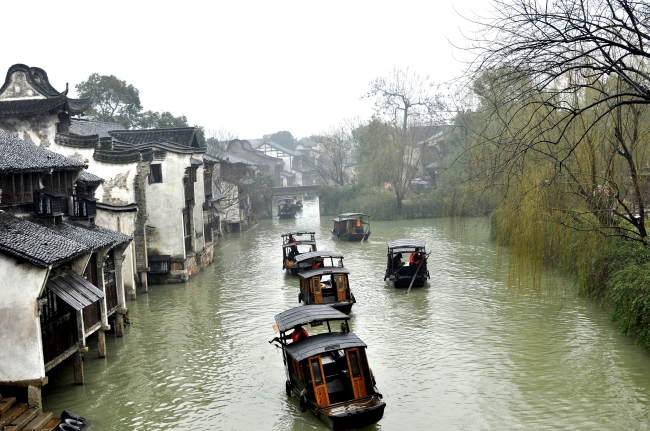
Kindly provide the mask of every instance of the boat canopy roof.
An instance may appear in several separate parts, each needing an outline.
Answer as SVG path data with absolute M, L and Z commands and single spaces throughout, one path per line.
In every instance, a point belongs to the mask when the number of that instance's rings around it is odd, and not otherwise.
M 294 242 L 289 243 L 285 244 L 282 244 L 283 249 L 284 248 L 301 245 L 314 245 L 317 243 L 314 241 L 305 241 L 297 240 Z
M 399 239 L 391 241 L 387 243 L 389 253 L 407 252 L 411 252 L 415 250 L 415 248 L 420 248 L 424 250 L 426 246 L 426 241 L 419 239 L 408 238 L 404 239 Z
M 281 234 L 281 237 L 287 237 L 291 235 L 302 235 L 304 234 L 313 235 L 317 232 L 310 230 L 303 229 L 299 230 L 293 230 L 285 232 Z
M 284 332 L 295 327 L 297 325 L 303 325 L 315 321 L 344 320 L 350 320 L 349 316 L 327 305 L 321 304 L 315 304 L 311 305 L 305 305 L 292 308 L 276 315 L 275 318 L 279 331 Z
M 351 212 L 353 213 L 344 213 L 339 215 L 339 217 L 356 217 L 360 216 L 365 217 L 369 217 L 369 215 L 361 213 L 357 213 Z
M 306 279 L 316 276 L 334 274 L 348 274 L 351 272 L 347 268 L 341 267 L 320 267 L 322 268 L 311 269 L 305 270 L 298 273 L 298 277 Z
M 298 342 L 291 343 L 286 348 L 286 352 L 297 361 L 301 361 L 310 357 L 328 352 L 355 347 L 366 347 L 368 346 L 353 333 L 349 332 L 333 332 L 314 335 L 303 339 Z
M 313 251 L 311 252 L 303 253 L 295 257 L 296 262 L 300 262 L 318 257 L 329 258 L 335 258 L 343 259 L 343 255 L 334 252 L 326 251 Z

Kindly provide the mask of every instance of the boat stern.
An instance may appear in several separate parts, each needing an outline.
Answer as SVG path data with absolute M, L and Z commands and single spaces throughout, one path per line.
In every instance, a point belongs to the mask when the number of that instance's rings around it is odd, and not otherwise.
M 374 395 L 368 399 L 361 399 L 354 402 L 348 403 L 344 406 L 337 407 L 333 406 L 329 409 L 320 412 L 319 417 L 328 427 L 334 431 L 352 430 L 369 426 L 378 422 L 382 419 L 386 405 L 378 395 Z

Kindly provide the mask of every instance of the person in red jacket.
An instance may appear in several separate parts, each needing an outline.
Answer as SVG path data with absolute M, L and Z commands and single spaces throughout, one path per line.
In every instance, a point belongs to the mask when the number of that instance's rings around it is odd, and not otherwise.
M 414 275 L 418 269 L 422 260 L 422 253 L 420 252 L 420 248 L 415 248 L 414 252 L 412 252 L 409 258 L 409 266 L 411 269 L 409 274 Z
M 291 335 L 291 339 L 294 343 L 303 339 L 309 337 L 309 335 L 307 331 L 300 325 L 296 325 Z

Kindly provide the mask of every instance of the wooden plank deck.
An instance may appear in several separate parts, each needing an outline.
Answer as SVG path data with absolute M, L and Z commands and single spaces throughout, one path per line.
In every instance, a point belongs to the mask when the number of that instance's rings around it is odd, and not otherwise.
M 10 397 L 4 398 L 0 394 L 0 431 L 54 431 L 61 421 L 61 418 L 52 418 L 52 413 L 43 413 L 40 409 L 34 408 L 29 408 L 28 404 L 20 403 L 16 404 L 16 397 Z

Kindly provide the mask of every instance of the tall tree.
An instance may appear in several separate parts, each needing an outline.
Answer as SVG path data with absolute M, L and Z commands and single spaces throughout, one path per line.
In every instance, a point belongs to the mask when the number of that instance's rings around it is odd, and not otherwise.
M 378 77 L 370 82 L 370 90 L 364 97 L 374 99 L 374 108 L 378 117 L 393 126 L 385 129 L 387 135 L 375 138 L 377 147 L 375 154 L 382 154 L 381 164 L 383 172 L 395 190 L 398 212 L 402 211 L 402 202 L 408 195 L 410 183 L 420 171 L 425 141 L 434 130 L 434 126 L 444 121 L 445 105 L 443 96 L 435 91 L 433 83 L 427 78 L 411 72 L 396 69 L 386 77 Z
M 492 162 L 490 168 L 500 184 L 512 184 L 528 177 L 528 190 L 544 187 L 565 185 L 571 190 L 572 198 L 558 204 L 567 215 L 563 222 L 577 229 L 593 229 L 606 235 L 623 236 L 647 243 L 647 233 L 643 215 L 648 202 L 643 192 L 645 177 L 641 172 L 648 162 L 644 150 L 646 105 L 650 104 L 650 77 L 648 70 L 650 31 L 650 6 L 646 1 L 626 0 L 600 0 L 540 2 L 533 0 L 494 0 L 494 14 L 486 19 L 476 19 L 483 28 L 472 41 L 471 50 L 477 54 L 471 70 L 476 83 L 489 74 L 488 93 L 483 94 L 483 108 L 489 108 L 492 124 L 490 134 L 478 143 L 488 144 Z M 548 165 L 550 174 L 534 182 L 530 170 L 539 168 L 543 164 Z
M 293 136 L 289 131 L 279 131 L 272 134 L 266 134 L 262 136 L 266 140 L 271 141 L 290 149 L 295 149 L 298 142 L 296 140 Z
M 142 109 L 138 90 L 132 85 L 123 80 L 119 79 L 113 75 L 110 76 L 94 73 L 89 76 L 87 80 L 78 83 L 75 87 L 80 97 L 92 97 L 92 106 L 85 112 L 89 118 L 100 121 L 115 122 L 123 124 L 126 128 L 130 128 L 138 124 L 139 114 Z
M 344 124 L 325 133 L 313 137 L 318 144 L 310 150 L 314 153 L 313 159 L 306 158 L 304 163 L 308 167 L 315 170 L 327 184 L 331 184 L 342 186 L 350 181 L 349 167 L 351 163 L 352 151 L 355 145 L 355 141 L 350 128 Z

